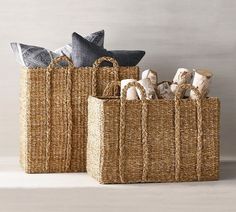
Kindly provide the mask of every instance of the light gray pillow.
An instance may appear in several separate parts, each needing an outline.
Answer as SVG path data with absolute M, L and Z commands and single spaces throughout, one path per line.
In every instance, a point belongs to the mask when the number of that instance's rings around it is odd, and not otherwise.
M 48 66 L 54 58 L 61 56 L 51 51 L 41 47 L 28 45 L 19 43 L 11 43 L 11 47 L 16 57 L 17 62 L 22 66 L 28 68 L 35 68 L 39 67 L 44 68 Z
M 69 44 L 64 47 L 60 48 L 62 50 L 58 50 L 54 52 L 49 50 L 42 47 L 35 46 L 18 43 L 10 43 L 11 47 L 16 58 L 18 63 L 22 66 L 28 68 L 35 68 L 39 67 L 44 68 L 48 66 L 54 58 L 55 58 L 62 55 L 66 55 L 70 58 L 71 52 L 71 44 Z M 86 40 L 88 39 L 89 41 L 94 43 L 94 45 L 99 45 L 103 47 L 104 43 L 104 30 L 103 30 L 93 33 L 85 38 Z M 60 65 L 65 65 L 64 63 Z

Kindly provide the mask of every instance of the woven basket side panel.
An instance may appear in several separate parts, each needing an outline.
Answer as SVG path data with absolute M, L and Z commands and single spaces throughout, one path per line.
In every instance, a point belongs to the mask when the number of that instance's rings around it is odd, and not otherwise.
M 220 156 L 219 151 L 220 137 L 219 139 L 220 131 L 220 104 L 219 99 L 215 98 L 212 98 L 208 100 L 210 101 L 203 101 L 203 144 L 202 165 L 202 179 L 205 180 L 217 180 L 219 177 L 219 160 Z
M 101 155 L 101 178 L 103 183 L 118 183 L 120 182 L 119 173 L 119 134 L 120 116 L 119 118 L 120 111 L 120 107 L 119 100 L 108 100 L 103 102 L 103 115 L 104 127 L 102 132 L 103 136 L 103 151 Z
M 103 119 L 103 105 L 99 99 L 93 97 L 89 97 L 88 102 L 88 133 L 87 154 L 87 171 L 89 175 L 90 175 L 99 181 L 101 181 L 102 180 L 101 175 L 101 171 L 100 167 L 101 159 L 100 161 L 101 154 L 103 154 L 101 147 L 102 147 L 103 139 L 103 128 L 104 124 Z
M 27 151 L 26 149 L 27 145 L 27 131 L 28 133 L 27 118 L 28 100 L 27 80 L 28 74 L 27 76 L 27 71 L 26 69 L 22 69 L 20 73 L 20 119 L 19 117 L 20 124 L 20 163 L 23 168 L 26 169 L 26 165 L 27 165 L 26 161 L 27 157 L 26 155 Z
M 68 109 L 66 92 L 67 88 L 67 73 L 66 69 L 58 69 L 53 71 L 51 77 L 51 107 L 50 111 L 51 121 L 50 120 L 51 128 L 51 133 L 50 140 L 51 138 L 50 147 L 50 172 L 65 172 L 66 170 L 65 163 L 66 165 L 66 151 L 68 147 L 67 144 L 67 125 L 69 120 L 67 118 L 67 113 Z
M 22 165 L 26 162 L 27 172 L 36 173 L 46 172 L 46 142 L 47 118 L 46 95 L 46 69 L 30 69 L 22 75 L 22 83 L 21 87 L 22 91 L 21 104 L 21 160 Z M 72 70 L 72 88 L 71 92 L 72 116 L 72 131 L 71 148 L 72 146 L 69 171 L 86 171 L 86 154 L 87 132 L 87 97 L 92 94 L 92 76 L 93 68 L 81 68 Z M 67 69 L 57 69 L 53 71 L 51 78 L 50 99 L 50 117 L 51 131 L 50 152 L 49 154 L 50 158 L 49 162 L 50 172 L 65 172 L 65 168 L 67 144 L 68 111 L 67 98 L 68 94 L 66 93 L 67 85 Z M 99 68 L 97 76 L 98 78 L 97 82 L 98 93 L 102 94 L 102 90 L 105 88 L 106 84 L 114 79 L 111 69 L 103 68 Z M 120 68 L 120 78 L 138 78 L 138 67 L 130 67 L 128 68 Z
M 87 99 L 89 95 L 92 95 L 92 74 L 93 68 L 78 68 L 80 69 L 75 69 L 72 75 L 72 102 L 73 120 L 72 143 L 72 150 L 71 171 L 86 171 L 86 157 L 87 135 Z M 113 75 L 114 68 L 108 67 L 102 67 L 97 70 L 97 95 L 102 95 L 103 91 L 109 82 L 114 81 L 114 73 Z M 138 67 L 120 67 L 119 71 L 119 75 L 120 79 L 131 78 L 138 79 L 139 71 Z
M 124 158 L 125 161 L 124 176 L 127 182 L 138 182 L 140 181 L 142 177 L 143 163 L 143 157 L 142 138 L 141 117 L 141 106 L 140 102 L 134 101 L 136 102 L 130 102 L 126 103 L 126 109 L 125 120 L 126 126 L 124 140 L 125 145 Z
M 187 101 L 183 100 L 180 104 L 180 132 L 181 130 L 180 137 L 180 181 L 193 181 L 197 180 L 196 166 L 197 156 L 197 113 L 196 106 L 194 101 Z
M 148 159 L 148 182 L 163 182 L 174 181 L 174 175 L 175 165 L 174 161 L 175 157 L 174 140 L 174 105 L 173 101 L 153 101 L 148 103 L 148 150 L 149 154 Z M 127 182 L 141 182 L 143 167 L 143 150 L 141 138 L 141 103 L 136 101 L 131 101 L 126 103 L 126 110 L 125 121 L 126 125 L 125 134 L 125 150 L 124 154 L 125 166 L 124 170 L 125 174 L 125 178 Z M 104 103 L 104 153 L 101 157 L 104 159 L 102 173 L 104 183 L 120 183 L 119 172 L 119 145 L 118 147 L 119 139 L 119 100 L 112 100 Z
M 86 146 L 87 124 L 87 101 L 88 95 L 92 95 L 92 68 L 78 68 L 80 69 L 75 69 L 72 73 L 72 116 L 73 129 L 72 130 L 72 142 L 71 163 L 71 171 L 86 171 Z
M 217 98 L 211 98 L 202 101 L 203 127 L 202 146 L 202 156 L 201 171 L 202 173 L 201 180 L 214 180 L 218 179 L 219 161 L 219 147 L 218 149 L 219 141 L 219 136 L 218 138 L 219 130 L 219 112 L 218 114 L 219 106 Z M 181 151 L 180 174 L 180 181 L 196 181 L 197 179 L 196 167 L 197 155 L 197 113 L 194 101 L 182 101 L 181 104 Z
M 29 70 L 28 74 L 29 74 L 28 82 L 29 96 L 29 107 L 27 108 L 28 112 L 28 118 L 27 116 L 28 123 L 28 127 L 27 132 L 28 136 L 27 141 L 27 151 L 26 151 L 29 170 L 25 171 L 32 173 L 39 173 L 45 171 L 46 142 L 46 111 L 45 92 L 46 94 L 45 72 L 43 69 L 39 69 L 35 71 Z
M 97 74 L 97 80 L 98 84 L 97 89 L 97 96 L 101 96 L 108 83 L 114 80 L 114 75 L 112 72 L 116 71 L 115 70 L 114 68 L 108 67 L 102 67 L 98 69 Z M 120 80 L 130 78 L 135 79 L 139 79 L 139 68 L 137 67 L 120 67 L 119 70 L 119 78 Z
M 148 149 L 149 153 L 148 160 L 148 182 L 170 182 L 175 180 L 175 148 L 174 101 L 157 100 L 148 103 Z M 218 100 L 211 98 L 203 101 L 203 131 L 202 166 L 202 180 L 214 180 L 218 178 L 219 162 L 219 105 Z M 126 102 L 125 131 L 125 168 L 125 179 L 129 182 L 141 182 L 143 164 L 141 138 L 141 102 Z M 197 180 L 196 165 L 197 158 L 196 154 L 197 148 L 197 118 L 195 102 L 183 100 L 180 105 L 181 115 L 181 124 L 180 129 L 181 133 L 180 160 L 180 181 L 193 181 Z M 102 174 L 104 183 L 119 183 L 119 149 L 117 144 L 119 143 L 119 100 L 111 100 L 104 102 L 104 130 L 103 134 L 104 138 L 104 150 L 101 156 L 103 161 Z
M 174 137 L 175 133 L 174 128 L 174 101 L 166 101 L 162 100 L 160 101 L 153 101 L 149 102 L 148 107 L 147 132 L 148 130 L 148 150 L 149 154 L 148 159 L 148 175 L 147 177 L 149 182 L 170 182 L 175 180 L 175 173 L 174 175 L 175 167 L 175 142 Z
M 104 151 L 101 157 L 103 161 L 102 165 L 102 178 L 104 183 L 120 183 L 119 170 L 119 136 L 120 108 L 120 104 L 119 100 L 110 100 L 105 102 L 104 103 L 104 130 L 103 134 L 104 138 Z M 125 120 L 126 124 L 125 137 L 125 150 L 123 154 L 125 162 L 125 177 L 128 182 L 140 182 L 142 175 L 142 169 L 143 159 L 142 154 L 141 131 L 141 104 L 137 102 L 126 102 L 126 111 Z

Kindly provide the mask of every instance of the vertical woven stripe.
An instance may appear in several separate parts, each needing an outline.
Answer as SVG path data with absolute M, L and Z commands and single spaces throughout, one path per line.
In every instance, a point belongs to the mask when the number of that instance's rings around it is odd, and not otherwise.
M 46 161 L 45 172 L 49 172 L 50 170 L 49 163 L 50 165 L 50 149 L 51 131 L 51 112 L 50 114 L 51 102 L 50 94 L 51 90 L 51 75 L 52 69 L 50 68 L 48 68 L 46 72 Z
M 197 178 L 199 182 L 201 179 L 201 164 L 202 144 L 202 134 L 203 136 L 202 127 L 202 114 L 201 99 L 201 95 L 198 90 L 198 89 L 193 86 L 189 84 L 183 84 L 178 86 L 176 93 L 175 100 L 175 180 L 178 181 L 180 180 L 180 166 L 181 158 L 180 154 L 181 150 L 180 149 L 181 143 L 180 139 L 181 135 L 180 130 L 180 108 L 181 94 L 184 88 L 185 89 L 190 89 L 194 91 L 197 97 L 196 103 L 197 109 L 197 155 L 196 168 Z
M 97 74 L 100 64 L 105 61 L 112 63 L 114 69 L 113 70 L 114 77 L 114 81 L 119 81 L 119 77 L 118 74 L 119 70 L 119 66 L 116 60 L 110 57 L 102 57 L 98 59 L 94 62 L 93 66 L 92 79 L 92 96 L 96 96 L 97 94 Z
M 50 172 L 50 156 L 51 136 L 51 76 L 55 66 L 60 62 L 65 60 L 68 64 L 67 83 L 67 93 L 66 97 L 67 101 L 68 118 L 67 122 L 68 124 L 67 139 L 67 149 L 66 166 L 66 170 L 69 169 L 70 163 L 70 159 L 68 158 L 71 154 L 71 145 L 72 119 L 71 96 L 71 72 L 70 72 L 73 66 L 73 64 L 69 58 L 65 56 L 61 56 L 63 57 L 59 57 L 52 61 L 52 62 L 49 66 L 46 71 L 46 157 L 45 172 Z
M 123 89 L 121 93 L 120 110 L 120 129 L 119 150 L 119 170 L 120 180 L 122 183 L 126 183 L 125 172 L 125 122 L 126 112 L 125 108 L 126 100 L 126 95 L 129 88 L 134 87 L 135 87 L 140 90 L 141 95 L 142 107 L 142 119 L 141 117 L 142 139 L 141 137 L 143 148 L 143 169 L 141 182 L 142 180 L 143 182 L 147 181 L 148 165 L 148 155 L 147 134 L 147 109 L 146 94 L 144 89 L 139 83 L 135 82 L 131 82 L 126 85 Z
M 72 85 L 71 72 L 71 68 L 68 68 L 67 71 L 67 88 L 66 92 L 67 98 L 67 125 L 68 123 L 67 130 L 67 143 L 66 166 L 66 171 L 68 171 L 70 170 L 71 160 L 72 138 L 72 106 L 71 101 Z

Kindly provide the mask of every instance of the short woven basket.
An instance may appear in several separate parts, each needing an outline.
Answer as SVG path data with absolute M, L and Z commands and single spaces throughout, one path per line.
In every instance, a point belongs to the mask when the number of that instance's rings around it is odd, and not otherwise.
M 176 94 L 175 100 L 146 100 L 144 88 L 137 83 L 130 83 L 124 89 L 120 98 L 110 97 L 89 97 L 88 104 L 88 133 L 87 156 L 87 173 L 102 183 L 127 183 L 150 182 L 170 182 L 193 181 L 217 180 L 219 176 L 219 125 L 220 103 L 218 98 L 212 97 L 202 99 L 198 90 L 190 85 L 180 85 Z M 127 89 L 134 85 L 142 92 L 142 100 L 136 100 L 126 101 L 126 95 Z M 184 99 L 180 99 L 182 89 L 193 89 L 198 96 L 198 100 Z
M 21 145 L 20 158 L 21 165 L 27 173 L 69 172 L 78 172 L 86 171 L 86 154 L 87 132 L 87 97 L 90 95 L 101 95 L 106 85 L 115 79 L 133 78 L 138 79 L 139 73 L 138 67 L 119 67 L 118 63 L 113 59 L 108 57 L 104 57 L 97 60 L 92 67 L 87 67 L 75 68 L 72 63 L 66 56 L 55 59 L 48 68 L 25 69 L 21 71 L 20 119 L 20 141 Z M 112 63 L 113 67 L 98 67 L 104 60 Z M 63 61 L 69 63 L 65 69 L 57 65 Z

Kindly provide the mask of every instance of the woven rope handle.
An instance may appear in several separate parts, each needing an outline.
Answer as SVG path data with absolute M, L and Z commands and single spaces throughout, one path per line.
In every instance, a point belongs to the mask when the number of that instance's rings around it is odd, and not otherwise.
M 106 87 L 103 92 L 103 96 L 113 96 L 118 92 L 117 87 L 121 87 L 121 82 L 119 81 L 113 81 L 109 83 L 108 83 Z M 114 91 L 114 94 L 111 94 L 111 92 L 114 87 L 116 89 L 112 91 Z
M 125 172 L 125 128 L 126 128 L 125 124 L 125 120 L 126 112 L 125 105 L 127 101 L 126 98 L 127 92 L 129 88 L 134 87 L 140 90 L 141 95 L 142 107 L 142 115 L 141 120 L 142 134 L 143 154 L 143 164 L 142 181 L 145 182 L 147 181 L 148 165 L 148 155 L 147 134 L 147 107 L 146 94 L 144 89 L 143 86 L 136 82 L 130 82 L 123 88 L 121 94 L 120 115 L 120 130 L 119 151 L 119 169 L 120 179 L 122 183 L 126 182 L 124 174 Z
M 67 118 L 67 143 L 66 154 L 65 167 L 66 171 L 68 171 L 70 170 L 71 160 L 72 142 L 72 126 L 73 128 L 72 119 L 72 101 L 71 97 L 72 87 L 72 69 L 68 69 L 66 74 L 67 76 L 67 83 L 66 94 L 66 98 Z
M 96 60 L 93 64 L 93 68 L 98 68 L 99 67 L 101 63 L 107 61 L 105 62 L 109 62 L 114 66 L 112 67 L 117 67 L 118 68 L 119 67 L 118 63 L 114 58 L 110 57 L 109 57 L 103 56 L 105 57 L 101 57 Z
M 93 66 L 92 83 L 92 96 L 96 96 L 97 94 L 97 74 L 100 64 L 104 61 L 111 62 L 113 65 L 114 66 L 108 69 L 111 70 L 112 70 L 112 74 L 114 74 L 114 81 L 119 81 L 119 76 L 118 71 L 119 73 L 119 67 L 118 63 L 114 58 L 108 57 L 102 57 L 98 59 L 94 62 Z
M 189 89 L 194 91 L 197 97 L 196 101 L 197 111 L 197 155 L 196 168 L 197 178 L 200 182 L 201 178 L 201 164 L 202 144 L 202 133 L 203 135 L 202 128 L 202 118 L 201 95 L 197 88 L 189 84 L 182 84 L 177 87 L 177 89 L 175 97 L 175 180 L 179 182 L 180 168 L 180 118 L 180 110 L 181 94 L 183 89 Z
M 123 101 L 127 100 L 126 99 L 127 92 L 129 88 L 134 87 L 138 89 L 139 89 L 139 90 L 141 94 L 141 101 L 147 100 L 146 99 L 146 94 L 145 90 L 142 85 L 137 82 L 131 82 L 126 85 L 124 87 L 121 92 L 121 100 Z
M 45 168 L 45 172 L 49 172 L 50 168 L 50 153 L 51 135 L 51 68 L 47 68 L 46 75 L 46 155 Z
M 50 172 L 50 159 L 51 139 L 51 82 L 53 67 L 55 65 L 59 62 L 68 59 L 68 64 L 69 66 L 65 70 L 65 77 L 67 81 L 66 94 L 66 101 L 65 105 L 67 109 L 67 146 L 66 153 L 65 168 L 67 172 L 70 168 L 71 158 L 71 147 L 72 127 L 72 110 L 71 99 L 72 79 L 72 71 L 73 63 L 69 64 L 69 58 L 65 56 L 61 56 L 63 57 L 60 57 L 55 60 L 54 61 L 53 65 L 51 64 L 46 70 L 46 130 L 46 157 L 45 168 L 45 172 Z
M 197 99 L 198 101 L 202 99 L 201 95 L 198 89 L 190 84 L 182 84 L 178 86 L 176 92 L 175 96 L 175 100 L 177 100 L 181 99 L 181 93 L 183 89 L 186 90 L 188 89 L 193 90 L 197 97 Z
M 69 68 L 70 68 L 74 67 L 73 63 L 71 59 L 64 55 L 65 56 L 60 56 L 52 60 L 49 66 L 48 65 L 48 69 L 52 69 L 58 65 L 56 64 L 58 64 L 63 61 L 67 62 Z

